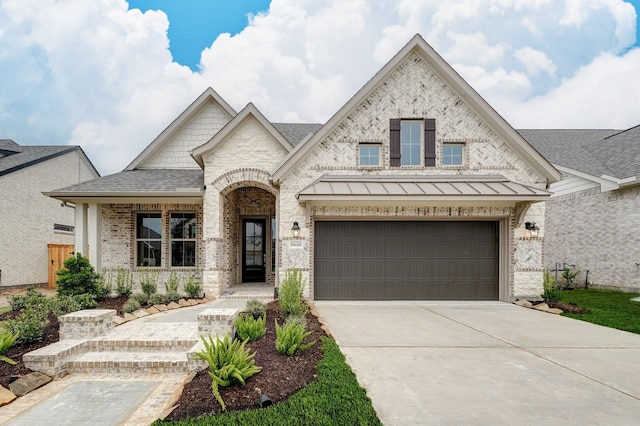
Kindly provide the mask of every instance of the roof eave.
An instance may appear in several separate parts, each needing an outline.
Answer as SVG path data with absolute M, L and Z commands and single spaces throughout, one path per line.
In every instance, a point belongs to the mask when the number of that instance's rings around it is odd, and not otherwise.
M 355 195 L 329 195 L 299 194 L 297 198 L 299 202 L 316 202 L 320 201 L 327 202 L 387 202 L 393 204 L 400 202 L 419 202 L 423 203 L 428 202 L 469 202 L 480 203 L 503 202 L 513 203 L 520 202 L 537 202 L 547 200 L 551 194 L 527 195 L 496 195 L 488 196 L 466 195 L 438 195 L 434 196 L 424 195 Z

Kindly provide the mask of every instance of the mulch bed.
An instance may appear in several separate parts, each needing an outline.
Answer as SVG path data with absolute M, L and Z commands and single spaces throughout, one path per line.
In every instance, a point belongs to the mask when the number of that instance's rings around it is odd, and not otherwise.
M 281 324 L 285 321 L 280 313 L 278 300 L 267 304 L 266 333 L 264 337 L 245 346 L 255 355 L 256 365 L 262 367 L 262 371 L 248 379 L 245 386 L 237 385 L 220 388 L 220 392 L 227 407 L 227 411 L 238 411 L 259 408 L 259 396 L 266 393 L 274 404 L 287 400 L 290 396 L 303 388 L 316 378 L 317 366 L 323 355 L 320 338 L 326 334 L 318 320 L 313 314 L 307 313 L 307 331 L 313 332 L 304 342 L 317 341 L 312 347 L 289 357 L 275 351 L 275 318 Z M 168 416 L 166 420 L 179 420 L 220 413 L 221 407 L 211 392 L 211 380 L 206 369 L 197 373 L 191 382 L 187 383 L 174 411 Z M 23 345 L 14 345 L 5 355 L 18 363 L 14 366 L 0 361 L 0 384 L 7 389 L 12 381 L 31 372 L 22 361 L 22 355 L 55 342 L 59 341 L 59 324 L 55 315 L 49 315 L 49 323 L 45 329 L 43 339 L 39 342 Z M 114 309 L 120 312 L 126 298 L 111 298 L 99 302 L 98 309 Z M 11 311 L 0 315 L 0 321 L 14 317 L 18 314 Z
M 246 380 L 245 386 L 237 384 L 219 389 L 228 411 L 239 411 L 258 408 L 260 394 L 267 394 L 274 404 L 287 400 L 289 396 L 302 389 L 316 378 L 317 366 L 323 355 L 320 338 L 326 335 L 317 318 L 309 312 L 307 316 L 307 331 L 313 332 L 304 342 L 315 340 L 317 343 L 307 350 L 288 356 L 278 353 L 275 348 L 275 331 L 274 318 L 281 324 L 285 320 L 281 317 L 278 300 L 267 305 L 267 329 L 264 337 L 254 342 L 248 343 L 246 347 L 255 353 L 255 365 L 262 367 L 262 371 Z M 191 382 L 185 385 L 181 398 L 178 400 L 176 409 L 168 416 L 166 420 L 181 420 L 220 413 L 221 407 L 213 395 L 211 389 L 211 379 L 207 372 L 208 368 L 197 373 Z
M 552 308 L 556 308 L 561 309 L 565 312 L 577 314 L 585 314 L 590 312 L 586 309 L 573 304 L 569 304 L 561 302 L 548 302 L 548 306 Z

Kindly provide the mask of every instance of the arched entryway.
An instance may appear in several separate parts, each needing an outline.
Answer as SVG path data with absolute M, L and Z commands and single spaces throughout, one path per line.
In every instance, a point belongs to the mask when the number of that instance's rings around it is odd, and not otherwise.
M 226 288 L 246 283 L 265 283 L 271 285 L 275 284 L 276 256 L 276 196 L 268 190 L 259 187 L 246 185 L 230 190 L 224 194 L 224 240 L 227 246 L 227 277 Z

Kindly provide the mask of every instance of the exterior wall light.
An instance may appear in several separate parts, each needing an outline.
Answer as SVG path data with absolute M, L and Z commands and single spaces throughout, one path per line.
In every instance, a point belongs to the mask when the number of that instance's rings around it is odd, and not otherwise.
M 540 228 L 537 226 L 535 222 L 526 222 L 525 225 L 525 229 L 529 231 L 529 234 L 530 238 L 536 238 L 538 237 Z
M 300 229 L 299 225 L 297 221 L 296 221 L 294 222 L 293 223 L 293 227 L 290 229 L 294 232 L 293 233 L 294 238 L 298 238 L 299 236 Z

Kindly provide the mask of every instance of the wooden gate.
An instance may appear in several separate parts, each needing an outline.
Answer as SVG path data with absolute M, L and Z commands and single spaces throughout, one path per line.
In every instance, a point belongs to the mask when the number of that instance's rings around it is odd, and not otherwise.
M 64 267 L 64 261 L 70 257 L 74 256 L 74 245 L 54 244 L 48 244 L 48 288 L 55 288 L 55 285 L 57 278 L 56 272 Z

